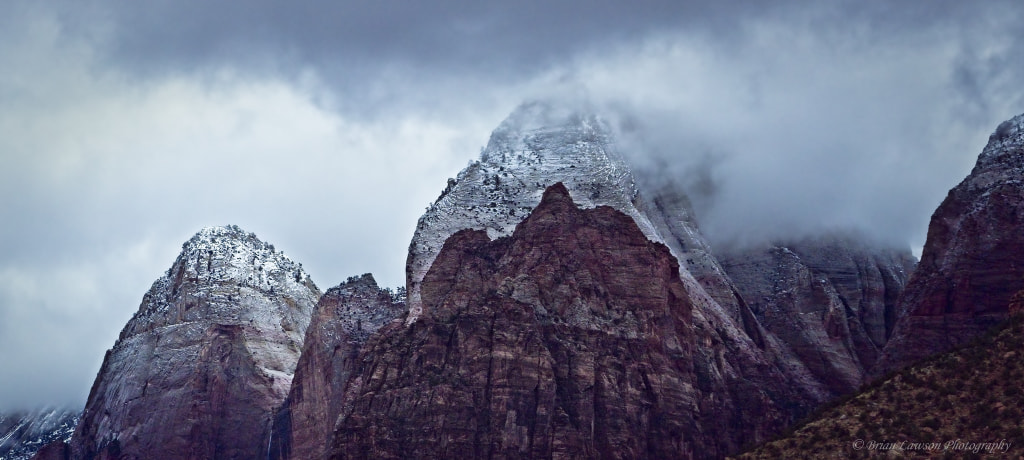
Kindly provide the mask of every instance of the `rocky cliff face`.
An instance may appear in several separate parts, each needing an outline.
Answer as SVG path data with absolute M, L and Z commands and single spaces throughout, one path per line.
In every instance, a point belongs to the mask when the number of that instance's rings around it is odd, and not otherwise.
M 365 274 L 328 291 L 323 297 L 300 267 L 238 227 L 206 229 L 188 242 L 167 275 L 157 281 L 105 360 L 70 448 L 75 458 L 194 458 L 529 457 L 718 458 L 765 439 L 828 399 L 856 388 L 891 336 L 902 310 L 895 304 L 913 262 L 906 252 L 882 250 L 846 239 L 811 240 L 715 256 L 701 234 L 686 196 L 669 182 L 640 189 L 604 123 L 597 116 L 562 113 L 541 103 L 518 108 L 494 133 L 480 160 L 459 173 L 421 219 L 408 252 L 408 307 Z M 63 456 L 68 448 L 57 444 L 47 455 Z
M 326 292 L 318 303 L 306 334 L 303 351 L 298 363 L 289 396 L 276 418 L 269 458 L 313 459 L 324 458 L 330 443 L 335 422 L 340 414 L 343 389 L 356 365 L 356 357 L 369 336 L 385 325 L 404 316 L 407 311 L 403 300 L 389 290 L 380 289 L 370 273 L 350 279 Z
M 300 266 L 264 242 L 234 226 L 204 229 L 183 245 L 183 250 L 169 271 L 154 284 L 104 360 L 71 443 L 73 458 L 258 458 L 265 457 L 272 413 L 286 399 L 307 325 L 320 292 Z
M 874 373 L 881 374 L 932 354 L 950 349 L 976 336 L 1006 318 L 1010 297 L 1024 286 L 1024 208 L 1024 114 L 1001 124 L 989 140 L 970 175 L 952 189 L 932 217 L 921 260 L 900 302 L 901 318 Z
M 421 218 L 410 246 L 407 268 L 410 312 L 407 322 L 414 322 L 422 310 L 420 283 L 445 240 L 461 229 L 484 230 L 491 239 L 509 235 L 526 214 L 538 204 L 545 187 L 561 181 L 576 202 L 585 209 L 605 204 L 630 216 L 648 239 L 665 244 L 680 264 L 680 278 L 695 309 L 694 320 L 698 326 L 719 334 L 717 340 L 750 355 L 766 355 L 779 365 L 792 368 L 793 384 L 824 396 L 827 391 L 813 379 L 799 361 L 787 356 L 773 337 L 767 337 L 719 264 L 697 226 L 685 194 L 669 183 L 647 188 L 647 196 L 640 190 L 629 166 L 619 151 L 610 127 L 599 116 L 562 110 L 542 102 L 520 106 L 494 132 L 479 161 L 471 164 L 449 183 L 438 199 Z
M 409 322 L 414 321 L 421 312 L 420 283 L 447 238 L 462 229 L 485 230 L 490 238 L 510 235 L 515 226 L 539 203 L 544 188 L 561 181 L 579 205 L 585 207 L 607 205 L 630 216 L 649 239 L 666 244 L 677 259 L 683 261 L 682 280 L 692 298 L 706 309 L 716 310 L 713 314 L 741 318 L 739 304 L 731 289 L 718 289 L 711 296 L 686 267 L 696 266 L 705 284 L 729 285 L 724 273 L 710 255 L 710 250 L 697 229 L 683 197 L 674 191 L 647 199 L 641 195 L 629 166 L 620 152 L 606 123 L 596 115 L 576 113 L 538 102 L 522 105 L 494 131 L 480 159 L 459 173 L 420 219 L 409 250 L 407 273 L 410 311 Z
M 642 213 L 647 216 L 679 262 L 683 272 L 688 275 L 683 278 L 692 277 L 707 295 L 712 304 L 716 305 L 732 320 L 743 326 L 745 333 L 755 336 L 761 332 L 749 320 L 750 311 L 743 303 L 732 281 L 700 231 L 695 213 L 689 198 L 678 184 L 670 180 L 661 179 L 653 182 L 649 181 L 642 185 L 642 192 L 639 197 L 638 206 Z
M 624 458 L 716 458 L 763 439 L 790 422 L 810 398 L 786 381 L 770 363 L 731 343 L 722 343 L 720 334 L 694 321 L 696 311 L 679 276 L 679 265 L 666 246 L 649 241 L 631 217 L 604 205 L 590 210 L 577 209 L 563 184 L 547 189 L 539 206 L 507 237 L 492 241 L 483 230 L 462 230 L 447 240 L 420 286 L 424 310 L 417 322 L 387 324 L 364 345 L 346 390 L 332 450 L 333 458 L 398 458 L 406 454 L 419 458 L 521 458 L 618 456 Z
M 414 321 L 421 311 L 420 284 L 446 239 L 461 229 L 485 230 L 491 238 L 509 235 L 515 227 L 539 202 L 544 189 L 555 182 L 563 182 L 583 206 L 610 205 L 634 217 L 649 236 L 654 234 L 653 226 L 639 213 L 633 202 L 638 192 L 628 167 L 612 145 L 607 128 L 594 116 L 564 113 L 546 104 L 534 103 L 520 107 L 494 131 L 479 161 L 472 163 L 455 178 L 420 219 L 410 247 L 406 271 L 411 314 L 409 320 Z
M 69 439 L 81 415 L 81 411 L 64 408 L 45 408 L 37 410 L 0 413 L 0 459 L 11 460 L 22 460 L 30 458 L 42 447 L 52 442 L 63 442 Z
M 724 252 L 721 257 L 724 267 L 760 323 L 775 336 L 822 382 L 836 395 L 855 391 L 864 381 L 890 336 L 897 318 L 896 303 L 914 266 L 915 260 L 908 250 L 883 249 L 852 236 L 832 236 L 801 240 L 787 244 Z

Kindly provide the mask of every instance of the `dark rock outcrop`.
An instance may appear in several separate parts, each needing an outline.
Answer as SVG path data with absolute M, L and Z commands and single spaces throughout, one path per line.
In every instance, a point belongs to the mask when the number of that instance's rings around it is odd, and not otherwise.
M 649 241 L 630 217 L 607 206 L 578 210 L 561 183 L 547 189 L 539 206 L 507 237 L 491 241 L 483 231 L 462 230 L 447 240 L 422 282 L 422 315 L 409 325 L 393 321 L 365 343 L 346 389 L 332 448 L 332 458 L 544 458 L 548 457 L 671 458 L 714 458 L 738 451 L 741 445 L 762 441 L 808 409 L 813 398 L 791 385 L 772 363 L 735 344 L 721 342 L 721 334 L 694 323 L 694 307 L 679 276 L 679 265 L 666 246 Z
M 81 415 L 81 411 L 72 409 L 51 407 L 29 411 L 14 411 L 6 413 L 0 413 L 0 459 L 11 460 L 21 460 L 30 458 L 45 446 L 49 444 L 62 445 L 71 435 Z
M 157 280 L 105 359 L 87 401 L 85 411 L 71 441 L 72 458 L 118 459 L 123 458 L 264 458 L 273 412 L 286 398 L 307 326 L 320 292 L 300 266 L 264 242 L 234 226 L 205 229 L 183 245 L 183 251 L 166 275 Z
M 1024 286 L 1024 153 L 1024 114 L 1002 123 L 991 137 L 969 176 L 952 189 L 933 215 L 920 262 L 899 303 L 902 316 L 873 373 L 880 375 L 932 354 L 948 350 L 975 337 L 1006 318 L 1010 297 Z
M 340 414 L 344 385 L 348 381 L 359 352 L 369 336 L 386 324 L 403 316 L 406 312 L 404 301 L 389 290 L 380 289 L 371 274 L 354 277 L 329 290 L 320 298 L 307 331 L 303 351 L 298 363 L 288 398 L 276 417 L 269 459 L 311 459 L 324 458 L 330 443 L 335 422 Z
M 70 445 L 62 440 L 60 441 L 55 441 L 44 446 L 31 457 L 34 460 L 69 460 L 71 457 L 71 452 Z M 12 460 L 17 457 L 10 457 Z
M 914 266 L 914 258 L 908 250 L 885 249 L 852 236 L 834 236 L 806 239 L 790 243 L 726 252 L 721 257 L 723 265 L 745 301 L 765 329 L 780 339 L 805 366 L 837 396 L 856 390 L 864 381 L 890 336 L 896 320 L 896 303 Z

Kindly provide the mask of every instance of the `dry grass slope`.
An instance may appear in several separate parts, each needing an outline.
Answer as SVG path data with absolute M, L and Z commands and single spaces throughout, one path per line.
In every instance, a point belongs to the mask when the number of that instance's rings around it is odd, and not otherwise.
M 890 456 L 900 458 L 1024 458 L 1024 430 L 1022 426 L 1024 402 L 1024 314 L 1018 313 L 983 337 L 960 349 L 933 357 L 864 387 L 856 394 L 843 398 L 813 414 L 806 422 L 777 439 L 740 456 L 744 459 L 773 458 L 873 458 Z

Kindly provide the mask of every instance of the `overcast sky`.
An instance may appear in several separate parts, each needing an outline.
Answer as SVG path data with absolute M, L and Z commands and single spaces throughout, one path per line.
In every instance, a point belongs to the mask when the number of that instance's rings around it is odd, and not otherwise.
M 567 96 L 601 108 L 622 132 L 622 149 L 642 168 L 659 168 L 684 184 L 701 184 L 701 225 L 716 243 L 777 238 L 829 229 L 854 228 L 893 244 L 918 248 L 923 244 L 928 218 L 948 190 L 967 174 L 996 124 L 1024 110 L 1024 30 L 1019 2 L 777 2 L 447 1 L 434 2 L 126 1 L 4 1 L 0 1 L 0 368 L 0 409 L 55 403 L 82 404 L 103 357 L 153 281 L 170 266 L 184 242 L 201 227 L 234 223 L 271 243 L 304 266 L 323 290 L 353 275 L 371 271 L 384 286 L 404 285 L 404 261 L 417 218 L 457 172 L 477 156 L 493 128 L 523 100 Z

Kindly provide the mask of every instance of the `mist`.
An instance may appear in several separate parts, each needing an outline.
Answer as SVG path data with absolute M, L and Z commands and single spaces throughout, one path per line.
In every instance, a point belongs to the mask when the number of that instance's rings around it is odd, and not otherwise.
M 870 38 L 823 35 L 816 28 L 768 23 L 754 25 L 748 39 L 732 43 L 727 52 L 704 45 L 701 38 L 683 34 L 653 38 L 640 49 L 577 64 L 570 77 L 611 116 L 622 149 L 642 175 L 677 183 L 685 189 L 694 204 L 701 228 L 715 247 L 744 246 L 838 232 L 852 232 L 895 248 L 922 247 L 930 216 L 949 190 L 968 174 L 991 133 L 1001 121 L 1020 111 L 1022 90 L 995 85 L 965 86 L 964 75 L 985 74 L 971 80 L 1003 81 L 1023 76 L 1018 66 L 995 67 L 993 62 L 1007 62 L 1011 51 L 992 36 L 984 70 L 966 65 L 976 47 L 956 44 L 982 41 L 976 31 L 940 27 L 895 31 Z
M 0 9 L 0 222 L 0 410 L 55 404 L 82 405 L 104 355 L 152 282 L 172 264 L 183 242 L 204 226 L 238 224 L 302 263 L 321 290 L 368 271 L 384 286 L 404 285 L 404 262 L 418 216 L 467 162 L 476 159 L 490 132 L 523 100 L 552 99 L 583 104 L 607 117 L 618 134 L 620 149 L 640 171 L 682 184 L 694 203 L 702 230 L 715 246 L 749 244 L 850 228 L 897 247 L 921 247 L 929 216 L 948 191 L 968 173 L 987 138 L 1000 122 L 1024 111 L 1023 6 L 1010 1 L 972 2 L 649 2 L 627 5 L 566 1 L 479 5 L 451 2 L 426 4 L 293 2 L 34 2 L 13 0 Z

